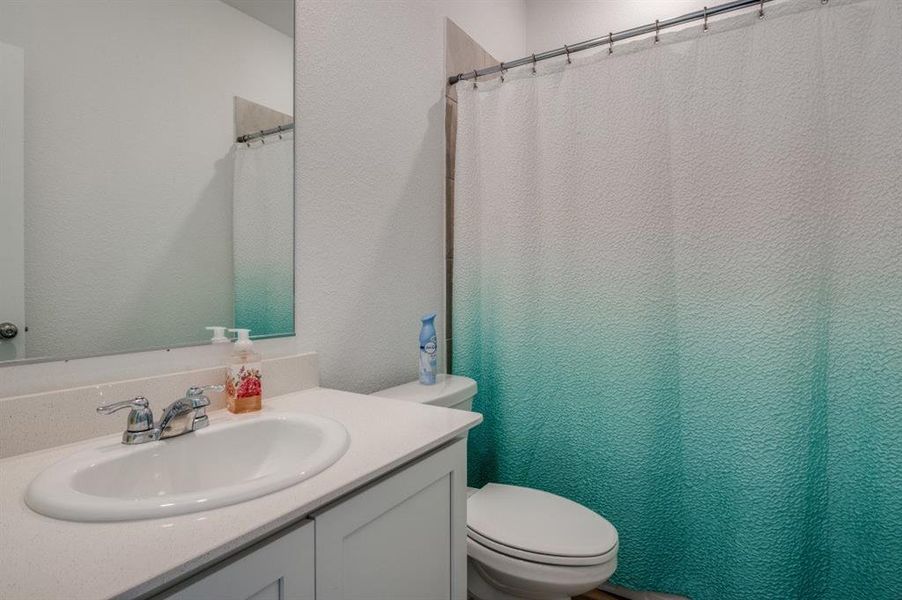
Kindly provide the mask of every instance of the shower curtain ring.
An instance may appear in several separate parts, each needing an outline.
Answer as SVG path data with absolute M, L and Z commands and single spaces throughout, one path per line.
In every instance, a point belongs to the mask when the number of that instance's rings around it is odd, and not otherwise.
M 660 20 L 656 19 L 655 24 L 655 29 L 654 44 L 658 44 L 660 40 L 659 39 L 659 21 Z
M 704 14 L 703 31 L 707 32 L 708 30 L 708 12 L 707 14 L 708 9 L 706 5 L 703 10 Z
M 564 48 L 566 53 L 567 60 L 567 64 L 572 64 L 571 58 L 570 55 L 570 51 L 568 45 L 564 44 Z
M 609 44 L 608 55 L 613 54 L 613 33 L 609 31 Z
M 537 59 L 535 54 L 532 54 L 532 74 L 534 75 L 537 73 L 536 66 Z
M 759 7 L 758 15 L 759 19 L 763 19 L 765 18 L 764 5 L 764 1 L 766 0 L 760 0 Z
M 473 75 L 473 87 L 474 89 L 478 88 L 478 82 L 477 84 L 478 76 L 478 71 L 474 68 Z

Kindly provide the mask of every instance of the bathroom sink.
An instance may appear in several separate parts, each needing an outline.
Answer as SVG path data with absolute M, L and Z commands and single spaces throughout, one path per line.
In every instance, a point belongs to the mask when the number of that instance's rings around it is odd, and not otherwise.
M 48 516 L 73 521 L 103 522 L 158 518 L 212 509 L 245 501 L 294 485 L 319 473 L 334 463 L 346 452 L 349 442 L 344 426 L 333 420 L 311 415 L 264 413 L 211 422 L 209 427 L 180 437 L 131 446 L 112 443 L 82 451 L 51 466 L 37 476 L 27 488 L 25 501 L 31 509 Z

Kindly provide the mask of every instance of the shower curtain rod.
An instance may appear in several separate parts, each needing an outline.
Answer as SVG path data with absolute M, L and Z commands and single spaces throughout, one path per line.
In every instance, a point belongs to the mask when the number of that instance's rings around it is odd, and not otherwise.
M 764 4 L 774 0 L 735 0 L 723 4 L 662 21 L 658 21 L 649 24 L 618 32 L 612 32 L 605 36 L 547 51 L 471 72 L 463 73 L 449 77 L 449 85 L 453 85 L 462 80 L 472 79 L 517 67 L 531 64 L 552 58 L 566 55 L 604 45 L 610 45 L 613 51 L 613 43 L 630 38 L 647 34 L 654 33 L 656 38 L 660 30 L 698 20 L 704 20 L 707 29 L 707 18 L 734 11 L 755 6 L 759 9 L 759 17 L 764 18 Z M 830 0 L 821 0 L 821 4 L 825 4 Z
M 236 138 L 236 142 L 241 143 L 245 143 L 257 139 L 286 131 L 293 130 L 294 124 L 290 123 L 284 125 L 280 125 L 276 127 L 249 134 L 243 135 Z

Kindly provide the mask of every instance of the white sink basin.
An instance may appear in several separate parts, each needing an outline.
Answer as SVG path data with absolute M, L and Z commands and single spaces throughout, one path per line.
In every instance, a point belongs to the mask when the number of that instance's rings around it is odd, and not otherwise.
M 132 446 L 110 444 L 80 452 L 53 465 L 38 475 L 28 487 L 25 499 L 30 508 L 47 516 L 74 521 L 121 521 L 164 517 L 212 509 L 245 501 L 288 487 L 311 477 L 332 465 L 346 452 L 349 442 L 344 425 L 330 419 L 309 415 L 265 413 L 231 420 L 212 421 L 209 427 L 174 438 Z

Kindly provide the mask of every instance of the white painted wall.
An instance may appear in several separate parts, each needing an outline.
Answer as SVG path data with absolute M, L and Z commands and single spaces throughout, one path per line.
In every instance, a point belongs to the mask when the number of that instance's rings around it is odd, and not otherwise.
M 297 337 L 257 343 L 267 357 L 314 349 L 320 353 L 323 386 L 367 392 L 416 378 L 418 318 L 426 311 L 438 310 L 441 329 L 444 318 L 444 17 L 450 17 L 500 60 L 524 54 L 525 6 L 521 1 L 298 0 L 296 102 L 297 182 Z M 0 367 L 0 397 L 62 387 L 204 367 L 223 362 L 220 349 L 209 346 L 62 362 Z
M 526 55 L 526 34 L 527 4 L 526 0 L 444 0 L 436 2 L 438 11 L 449 18 L 475 40 L 490 54 L 499 61 L 509 61 Z
M 80 355 L 201 342 L 206 337 L 205 324 L 231 324 L 233 316 L 231 237 L 233 98 L 234 94 L 292 113 L 293 40 L 222 2 L 167 0 L 151 2 L 24 2 L 0 0 L 0 39 L 24 47 L 26 71 L 25 156 L 25 193 L 26 319 L 28 326 L 28 357 Z
M 444 17 L 449 16 L 498 56 L 515 56 L 522 52 L 523 13 L 518 2 L 330 1 L 300 0 L 297 5 L 297 133 L 297 331 L 304 344 L 320 353 L 323 386 L 368 392 L 416 378 L 417 336 L 421 314 L 438 311 L 438 331 L 444 328 L 444 30 Z M 478 28 L 497 41 L 479 40 Z
M 610 0 L 526 0 L 526 55 L 560 47 L 566 44 L 571 44 L 653 22 L 657 19 L 663 20 L 702 9 L 706 5 L 714 5 L 720 3 L 715 0 Z

